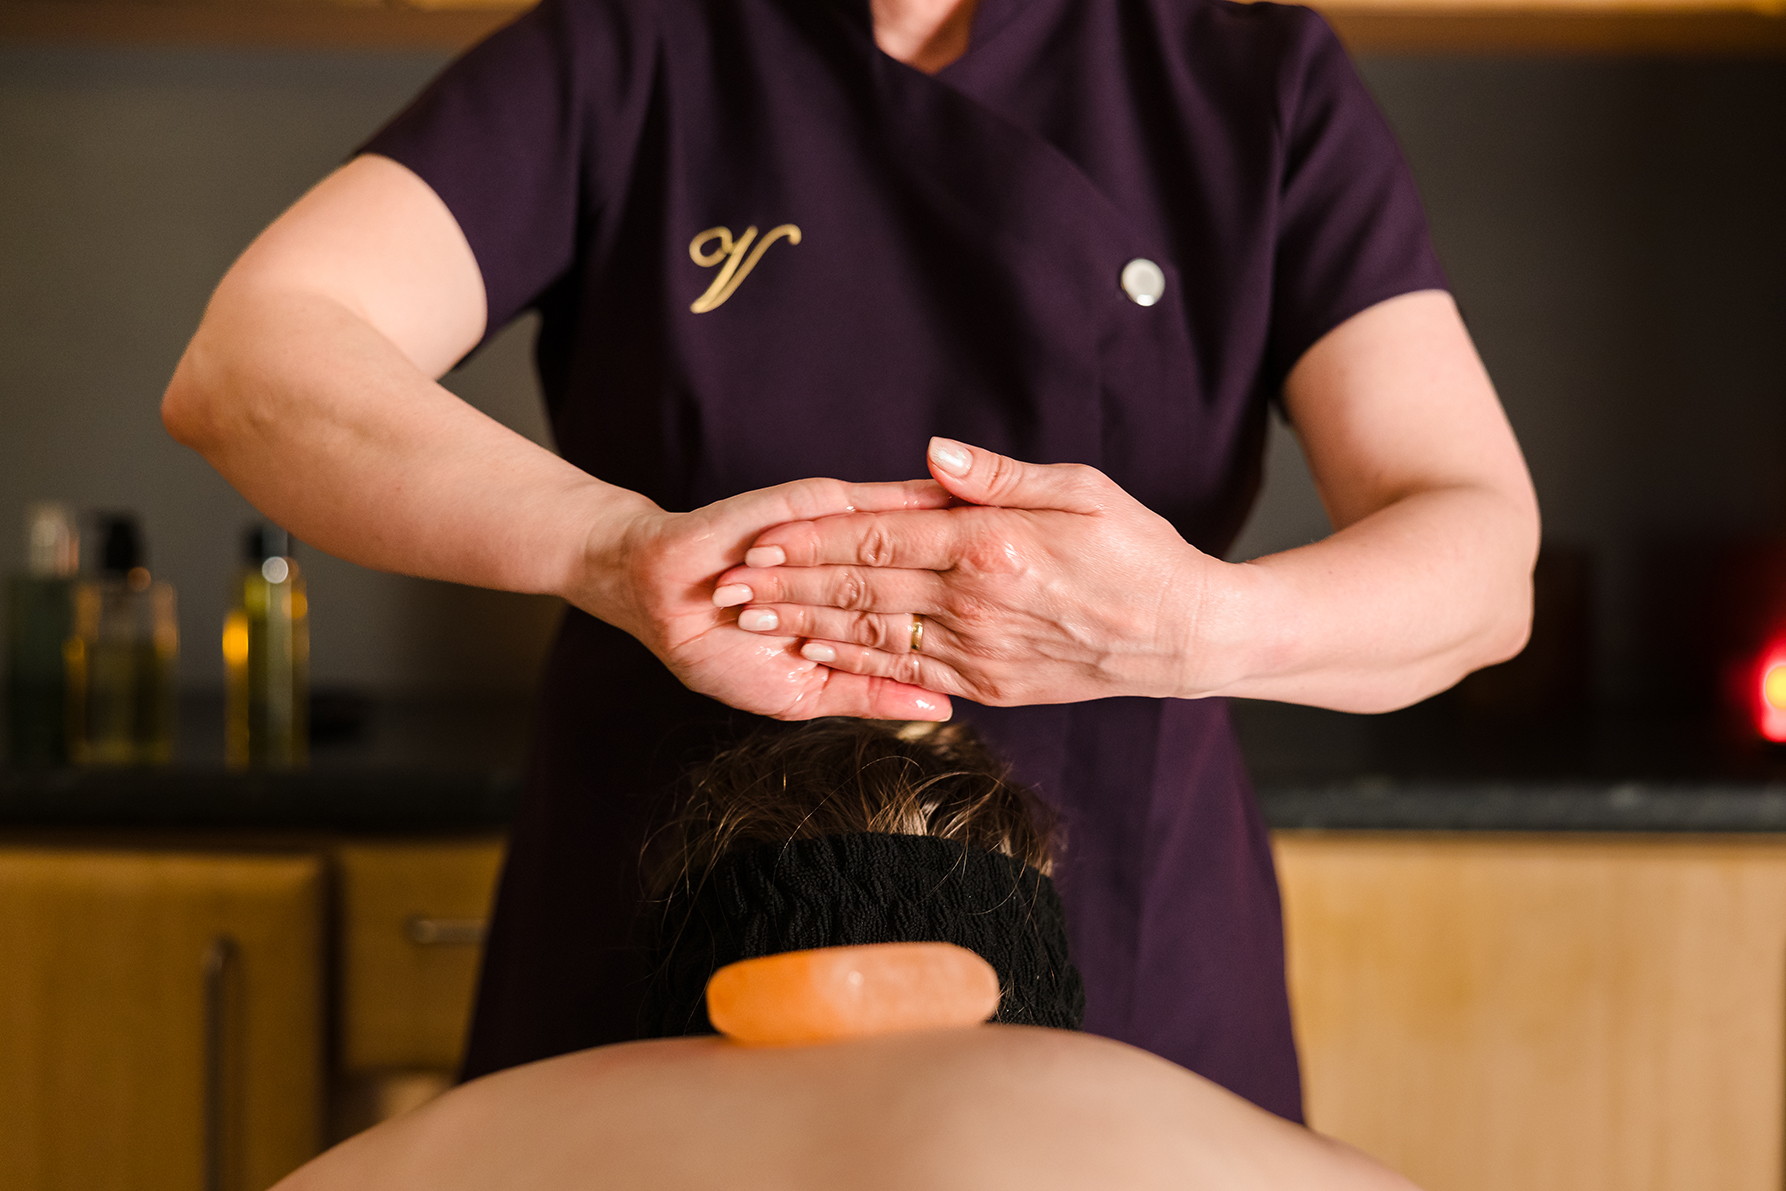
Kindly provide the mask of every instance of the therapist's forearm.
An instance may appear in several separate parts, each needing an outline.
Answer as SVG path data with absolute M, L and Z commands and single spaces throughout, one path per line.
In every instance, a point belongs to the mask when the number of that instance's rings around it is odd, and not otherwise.
M 225 279 L 170 385 L 162 411 L 173 436 L 197 450 L 261 511 L 306 541 L 332 554 L 376 568 L 500 589 L 573 595 L 599 606 L 602 592 L 588 590 L 591 541 L 617 534 L 628 517 L 652 505 L 645 498 L 598 480 L 479 412 L 431 380 L 402 351 L 343 304 L 329 297 L 249 278 Z
M 684 685 L 742 710 L 792 719 L 828 715 L 905 719 L 946 719 L 948 703 L 917 687 L 828 672 L 792 653 L 793 639 L 767 645 L 713 603 L 712 577 L 740 560 L 749 542 L 768 526 L 844 513 L 936 508 L 948 499 L 934 483 L 858 485 L 816 478 L 743 494 L 686 512 L 667 512 L 641 494 L 602 482 L 474 410 L 433 381 L 477 343 L 489 319 L 483 281 L 470 245 L 447 206 L 420 178 L 394 161 L 363 155 L 329 176 L 258 237 L 221 283 L 166 393 L 163 420 L 177 439 L 195 448 L 263 512 L 317 547 L 367 566 L 500 589 L 550 593 L 638 638 Z
M 389 159 L 362 155 L 324 179 L 257 237 L 221 282 L 167 390 L 162 415 L 172 435 L 199 451 L 262 512 L 320 549 L 371 567 L 507 590 L 556 593 L 602 616 L 617 578 L 602 552 L 629 514 L 654 507 L 642 497 L 602 483 L 480 413 L 434 382 L 483 335 L 487 314 L 483 283 L 472 250 L 447 207 L 418 176 Z
M 1413 493 L 1321 541 L 1214 572 L 1198 603 L 1189 670 L 1202 673 L 1197 657 L 1227 657 L 1232 670 L 1215 688 L 1188 692 L 1276 700 L 1357 712 L 1391 711 L 1446 689 L 1472 670 L 1507 659 L 1524 647 L 1531 617 L 1531 572 L 1537 537 L 1536 514 L 1519 496 L 1484 487 L 1461 486 Z
M 1540 533 L 1536 498 L 1515 438 L 1451 297 L 1428 290 L 1385 301 L 1351 318 L 1314 345 L 1291 372 L 1284 390 L 1285 407 L 1336 533 L 1321 542 L 1212 573 L 1193 639 L 1228 666 L 1216 693 L 1307 703 L 1350 711 L 1382 711 L 1401 707 L 1447 688 L 1473 669 L 1504 660 L 1522 648 L 1530 629 L 1532 572 Z

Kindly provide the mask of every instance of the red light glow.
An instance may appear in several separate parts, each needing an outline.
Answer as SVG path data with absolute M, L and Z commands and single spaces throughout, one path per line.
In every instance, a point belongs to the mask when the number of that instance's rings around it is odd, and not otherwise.
M 1786 743 L 1786 636 L 1775 639 L 1763 653 L 1756 668 L 1752 689 L 1752 705 L 1756 727 L 1762 736 L 1773 742 Z

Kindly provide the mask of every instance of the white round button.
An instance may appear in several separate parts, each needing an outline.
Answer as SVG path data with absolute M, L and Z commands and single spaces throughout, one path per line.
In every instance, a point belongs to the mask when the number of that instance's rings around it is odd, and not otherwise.
M 1130 299 L 1138 305 L 1145 307 L 1153 306 L 1164 294 L 1166 278 L 1158 264 L 1144 258 L 1135 258 L 1127 263 L 1123 269 L 1120 278 L 1121 287 Z

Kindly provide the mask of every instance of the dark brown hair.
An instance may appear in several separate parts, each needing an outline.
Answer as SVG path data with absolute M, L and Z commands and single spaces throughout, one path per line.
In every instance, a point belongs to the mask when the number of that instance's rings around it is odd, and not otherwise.
M 947 839 L 1006 855 L 1049 875 L 1056 845 L 1057 816 L 1028 789 L 1010 779 L 1008 771 L 967 724 L 905 723 L 835 718 L 763 729 L 695 768 L 678 812 L 647 849 L 645 872 L 649 894 L 660 899 L 695 885 L 725 854 L 749 846 L 856 833 L 902 834 Z

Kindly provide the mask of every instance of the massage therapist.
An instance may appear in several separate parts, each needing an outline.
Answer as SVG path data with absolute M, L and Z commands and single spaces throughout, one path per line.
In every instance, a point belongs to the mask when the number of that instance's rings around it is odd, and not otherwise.
M 1391 134 L 1328 28 L 1306 8 L 1210 0 L 547 0 L 471 52 L 256 240 L 222 281 L 167 391 L 164 419 L 268 516 L 326 551 L 374 568 L 564 598 L 570 606 L 547 667 L 527 785 L 498 899 L 469 1054 L 469 1075 L 636 1035 L 645 963 L 636 941 L 640 851 L 663 792 L 687 761 L 763 717 L 967 718 L 1064 817 L 1067 845 L 1057 876 L 1087 994 L 1086 1028 L 1163 1055 L 1290 1119 L 1301 1116 L 1275 874 L 1221 696 L 1275 699 L 1368 713 L 1407 705 L 1519 650 L 1528 629 L 1538 515 L 1523 460 L 1435 261 L 1417 195 Z M 525 309 L 542 313 L 537 358 L 559 454 L 535 446 L 450 395 L 436 378 Z M 1267 421 L 1275 408 L 1294 428 L 1336 531 L 1324 541 L 1238 565 L 1223 560 L 1257 493 Z

